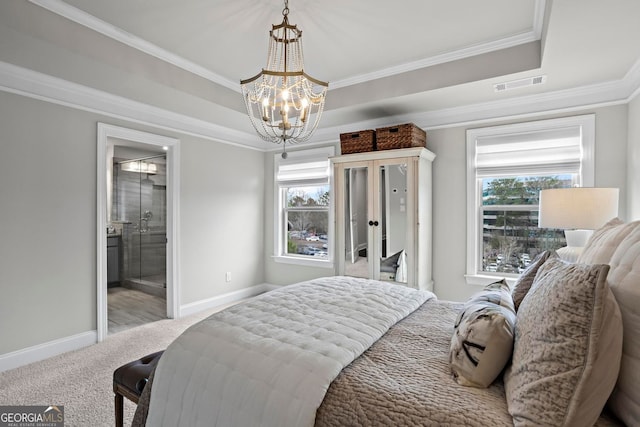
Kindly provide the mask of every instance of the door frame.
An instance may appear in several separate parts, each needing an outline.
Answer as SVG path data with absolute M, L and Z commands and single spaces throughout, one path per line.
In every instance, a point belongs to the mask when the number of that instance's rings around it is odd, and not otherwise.
M 108 154 L 113 151 L 109 139 L 113 138 L 143 144 L 166 147 L 167 163 L 167 237 L 166 276 L 167 286 L 166 290 L 167 318 L 180 318 L 179 279 L 179 229 L 180 217 L 179 213 L 180 187 L 180 140 L 178 139 L 98 122 L 97 130 L 97 226 L 96 230 L 97 250 L 97 341 L 101 342 L 108 336 L 107 280 L 107 204 L 108 190 L 107 184 L 108 176 L 108 161 L 113 157 Z

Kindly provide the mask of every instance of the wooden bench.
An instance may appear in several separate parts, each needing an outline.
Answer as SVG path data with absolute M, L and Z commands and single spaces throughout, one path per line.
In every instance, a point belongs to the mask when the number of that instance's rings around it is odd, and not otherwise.
M 137 404 L 150 375 L 157 364 L 164 351 L 159 351 L 128 363 L 116 369 L 113 375 L 113 388 L 115 395 L 115 420 L 116 427 L 123 427 L 123 396 Z

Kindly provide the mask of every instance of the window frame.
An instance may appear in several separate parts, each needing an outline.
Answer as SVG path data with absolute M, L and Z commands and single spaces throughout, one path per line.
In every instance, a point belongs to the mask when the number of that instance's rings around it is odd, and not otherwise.
M 577 177 L 583 187 L 593 187 L 595 180 L 595 160 L 594 156 L 595 142 L 595 114 L 588 114 L 579 116 L 535 121 L 467 130 L 466 134 L 467 152 L 467 218 L 466 271 L 465 278 L 468 285 L 484 285 L 499 278 L 506 277 L 509 282 L 514 282 L 518 275 L 500 272 L 493 273 L 482 270 L 482 250 L 483 215 L 485 210 L 482 203 L 482 179 L 487 177 L 478 177 L 476 163 L 476 152 L 477 140 L 484 138 L 513 136 L 535 132 L 552 132 L 560 128 L 575 127 L 579 128 L 581 139 L 581 151 L 580 170 Z M 521 167 L 513 167 L 511 176 L 529 176 L 536 171 L 541 175 L 548 175 L 549 171 L 542 165 L 530 167 L 529 173 L 522 173 Z M 508 173 L 509 166 L 504 166 L 502 174 Z M 537 209 L 526 209 L 530 211 Z
M 276 262 L 281 263 L 324 268 L 334 268 L 334 262 L 335 239 L 334 226 L 334 189 L 332 171 L 330 167 L 329 158 L 335 154 L 335 148 L 332 146 L 302 150 L 289 151 L 286 159 L 282 159 L 280 152 L 274 155 L 274 170 L 273 174 L 274 190 L 274 243 L 272 259 Z M 310 211 L 328 211 L 327 250 L 327 258 L 322 258 L 299 254 L 290 254 L 286 253 L 288 237 L 286 234 L 288 230 L 286 218 L 286 212 L 299 210 Z M 329 205 L 325 207 L 290 208 L 286 206 L 286 189 L 307 186 L 316 186 L 320 184 L 329 185 Z M 286 164 L 325 161 L 327 161 L 327 176 L 325 182 L 316 178 L 278 182 L 278 173 L 280 165 Z

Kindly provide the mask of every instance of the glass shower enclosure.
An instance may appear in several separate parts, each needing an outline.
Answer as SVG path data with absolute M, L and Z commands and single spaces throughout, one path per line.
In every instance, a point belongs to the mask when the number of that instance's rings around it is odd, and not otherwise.
M 166 188 L 166 154 L 128 160 L 121 160 L 114 164 L 113 185 L 113 201 L 112 222 L 120 225 L 122 244 L 122 285 L 127 287 L 166 298 L 166 221 L 167 211 Z

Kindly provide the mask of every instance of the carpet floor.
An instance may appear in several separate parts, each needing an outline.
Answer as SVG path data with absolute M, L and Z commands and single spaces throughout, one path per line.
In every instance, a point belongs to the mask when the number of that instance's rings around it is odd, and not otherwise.
M 194 323 L 225 307 L 219 307 L 180 319 L 164 319 L 108 336 L 103 342 L 14 369 L 0 373 L 0 405 L 64 405 L 65 427 L 111 426 L 115 424 L 114 410 L 113 371 L 124 364 L 150 353 L 165 349 L 177 336 Z M 124 398 L 124 425 L 131 425 L 136 405 Z

